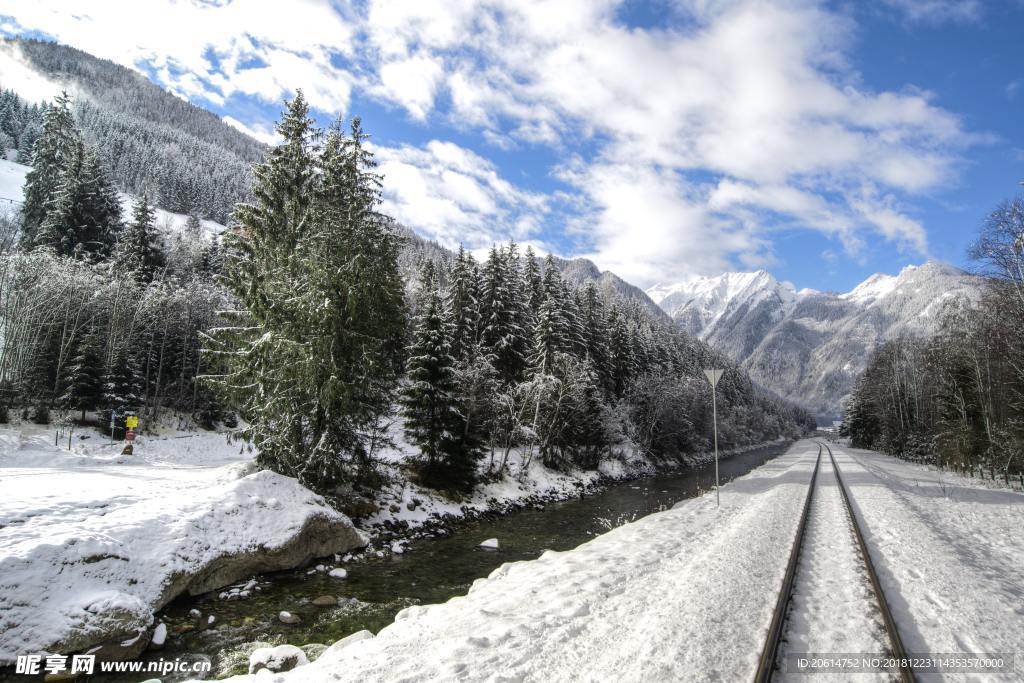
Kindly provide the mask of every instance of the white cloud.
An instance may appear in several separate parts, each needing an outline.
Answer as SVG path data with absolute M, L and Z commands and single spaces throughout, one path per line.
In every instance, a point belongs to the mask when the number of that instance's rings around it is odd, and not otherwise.
M 866 187 L 861 190 L 861 197 L 851 200 L 852 207 L 863 215 L 880 234 L 900 247 L 912 249 L 918 253 L 927 253 L 927 241 L 924 228 L 919 222 L 907 216 L 897 208 L 897 200 L 891 195 L 879 196 L 874 188 Z
M 443 68 L 439 61 L 423 56 L 415 56 L 381 64 L 379 71 L 381 86 L 378 92 L 385 98 L 403 105 L 415 119 L 423 120 L 431 110 L 439 82 L 443 74 Z
M 493 163 L 467 148 L 444 142 L 377 148 L 386 177 L 388 207 L 401 221 L 445 243 L 483 244 L 507 236 L 540 240 L 566 228 L 574 250 L 643 284 L 732 267 L 773 262 L 772 230 L 779 226 L 820 230 L 854 254 L 871 235 L 923 254 L 928 248 L 925 228 L 912 217 L 915 198 L 955 180 L 962 149 L 983 139 L 966 131 L 960 118 L 936 105 L 932 94 L 911 87 L 879 92 L 865 86 L 849 59 L 854 13 L 835 11 L 823 0 L 681 0 L 666 9 L 666 26 L 649 29 L 626 27 L 619 18 L 626 0 L 369 0 L 355 9 L 344 3 L 300 2 L 271 13 L 257 0 L 222 3 L 90 3 L 86 9 L 58 0 L 39 0 L 7 10 L 23 27 L 41 30 L 90 52 L 128 64 L 151 64 L 161 81 L 184 96 L 223 103 L 238 95 L 275 103 L 302 86 L 312 106 L 330 114 L 344 112 L 355 90 L 401 108 L 413 119 L 427 124 L 440 118 L 496 148 L 523 153 L 541 147 L 555 159 L 553 173 L 568 184 L 568 193 L 542 197 L 512 185 Z M 936 21 L 976 19 L 982 8 L 977 0 L 885 0 L 911 21 Z M 551 203 L 569 205 L 576 214 L 557 226 Z
M 481 130 L 487 140 L 506 149 L 513 139 L 586 155 L 580 145 L 592 145 L 597 152 L 561 175 L 575 186 L 585 208 L 585 218 L 574 222 L 576 237 L 599 263 L 646 282 L 685 272 L 713 272 L 736 260 L 745 263 L 769 262 L 774 258 L 763 218 L 822 231 L 837 238 L 850 253 L 862 248 L 865 233 L 875 233 L 904 247 L 927 253 L 927 238 L 921 225 L 890 202 L 883 206 L 862 196 L 865 185 L 911 196 L 937 188 L 955 176 L 960 149 L 981 139 L 967 133 L 958 117 L 932 104 L 932 94 L 914 89 L 877 92 L 865 88 L 849 62 L 847 44 L 855 28 L 850 19 L 811 2 L 767 3 L 743 0 L 681 3 L 678 8 L 685 18 L 677 29 L 631 30 L 616 22 L 618 3 L 578 1 L 562 3 L 492 0 L 470 8 L 429 3 L 372 3 L 367 30 L 372 43 L 392 55 L 429 54 L 444 60 L 453 119 Z M 907 7 L 923 17 L 924 6 Z
M 907 19 L 913 22 L 938 23 L 957 21 L 977 21 L 982 15 L 982 4 L 980 0 L 884 0 L 887 5 L 901 13 Z
M 446 246 L 455 247 L 462 243 L 470 249 L 477 249 L 511 237 L 522 240 L 531 237 L 538 230 L 547 207 L 543 196 L 517 188 L 500 177 L 492 163 L 473 152 L 452 143 L 434 140 L 421 147 L 405 145 L 397 148 L 370 145 L 379 163 L 378 171 L 384 175 L 384 210 L 398 220 Z
M 0 87 L 13 90 L 30 102 L 50 101 L 65 88 L 62 85 L 44 77 L 36 72 L 25 60 L 19 49 L 10 45 L 0 45 Z
M 266 102 L 278 102 L 301 87 L 312 105 L 325 111 L 340 112 L 347 108 L 353 77 L 333 64 L 332 56 L 351 54 L 355 25 L 328 3 L 311 0 L 299 0 L 272 12 L 259 0 L 236 0 L 224 3 L 188 2 L 119 2 L 100 0 L 83 5 L 65 0 L 36 0 L 1 9 L 0 13 L 13 16 L 21 28 L 42 31 L 62 42 L 133 68 L 145 65 L 154 68 L 163 84 L 181 95 L 220 104 L 235 94 L 252 95 Z

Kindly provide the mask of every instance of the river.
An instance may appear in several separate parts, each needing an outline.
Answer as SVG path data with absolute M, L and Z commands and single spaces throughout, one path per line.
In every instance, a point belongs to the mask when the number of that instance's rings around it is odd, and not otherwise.
M 213 595 L 177 599 L 159 615 L 171 632 L 164 650 L 146 652 L 145 660 L 182 657 L 211 658 L 214 666 L 210 678 L 245 672 L 253 641 L 301 645 L 313 643 L 329 644 L 364 628 L 376 632 L 392 622 L 396 612 L 409 605 L 439 603 L 466 592 L 475 579 L 486 576 L 504 562 L 535 559 L 546 549 L 568 550 L 608 530 L 648 514 L 670 508 L 675 503 L 714 488 L 714 465 L 615 484 L 583 498 L 547 504 L 543 509 L 527 509 L 503 516 L 486 517 L 459 524 L 451 536 L 410 541 L 406 553 L 348 563 L 348 577 L 341 581 L 323 573 L 307 574 L 305 569 L 260 577 L 260 591 L 243 600 L 224 601 Z M 735 455 L 720 461 L 720 473 L 723 483 L 742 475 L 785 451 L 786 446 L 771 446 Z M 277 619 L 282 609 L 300 616 L 302 623 L 286 626 Z M 339 606 L 317 607 L 311 600 L 326 595 L 339 597 Z M 141 680 L 147 676 L 90 677 L 95 682 Z M 499 538 L 500 550 L 480 549 L 481 540 Z

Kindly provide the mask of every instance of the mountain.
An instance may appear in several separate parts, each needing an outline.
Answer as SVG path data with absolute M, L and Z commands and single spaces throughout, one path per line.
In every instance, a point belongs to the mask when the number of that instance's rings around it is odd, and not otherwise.
M 600 291 L 611 298 L 620 300 L 630 304 L 637 304 L 654 318 L 666 322 L 670 322 L 669 317 L 648 294 L 638 287 L 629 283 L 610 271 L 602 271 L 590 260 L 582 258 L 577 258 L 569 260 L 555 257 L 555 262 L 568 282 L 577 286 L 583 286 L 592 281 Z
M 980 297 L 981 279 L 947 264 L 930 261 L 922 265 L 905 267 L 898 275 L 874 274 L 848 293 L 838 294 L 796 289 L 764 271 L 725 274 L 654 286 L 646 292 L 661 308 L 686 330 L 739 362 L 758 383 L 788 399 L 806 406 L 826 421 L 840 414 L 841 403 L 874 349 L 883 341 L 902 335 L 927 335 L 935 331 L 941 310 L 951 302 L 972 303 Z
M 46 41 L 22 39 L 0 39 L 0 50 L 27 69 L 40 82 L 67 91 L 73 98 L 76 121 L 87 141 L 99 150 L 119 190 L 133 195 L 147 191 L 160 207 L 175 213 L 194 214 L 225 224 L 235 203 L 247 199 L 252 165 L 264 157 L 266 146 L 222 121 L 216 114 L 193 105 L 154 84 L 138 72 L 70 47 Z M 15 83 L 7 84 L 0 73 L 0 86 L 18 91 Z M 41 122 L 31 122 L 26 127 L 38 134 Z M 17 147 L 27 150 L 32 144 L 21 144 Z M 19 152 L 19 162 L 28 162 Z M 24 100 L 28 94 L 18 93 Z
M 248 197 L 252 165 L 264 157 L 267 147 L 222 122 L 217 116 L 191 104 L 148 81 L 142 74 L 72 48 L 47 41 L 0 39 L 0 49 L 24 66 L 44 84 L 65 89 L 74 96 L 74 116 L 87 141 L 100 151 L 125 200 L 146 190 L 159 208 L 165 241 L 170 243 L 191 215 L 202 217 L 206 233 L 221 233 L 235 203 Z M 43 112 L 15 90 L 0 90 L 0 140 L 4 159 L 0 159 L 0 186 L 8 203 L 14 206 L 21 201 L 21 188 L 32 143 L 40 127 Z M 655 332 L 681 340 L 686 337 L 673 328 L 672 318 L 644 291 L 585 259 L 554 259 L 567 282 L 578 287 L 592 281 L 611 301 L 619 301 L 647 338 Z M 452 252 L 396 224 L 404 244 L 398 263 L 411 291 L 416 287 L 417 275 L 425 260 L 447 267 L 453 260 Z M 720 353 L 690 334 L 688 358 L 697 365 L 726 362 Z M 439 268 L 439 277 L 443 280 L 446 268 Z M 7 87 L 0 73 L 0 88 Z

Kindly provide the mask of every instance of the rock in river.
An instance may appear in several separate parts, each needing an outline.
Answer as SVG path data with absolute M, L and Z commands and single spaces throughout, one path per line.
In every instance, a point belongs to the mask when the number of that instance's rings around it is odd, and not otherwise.
M 312 600 L 312 604 L 316 606 L 326 607 L 327 606 L 336 606 L 338 601 L 334 596 L 328 595 L 322 595 Z
M 256 650 L 250 655 L 249 664 L 249 673 L 253 674 L 261 670 L 266 669 L 274 673 L 289 671 L 299 666 L 308 664 L 309 660 L 304 652 L 298 647 L 291 645 L 280 645 L 272 648 L 261 648 Z

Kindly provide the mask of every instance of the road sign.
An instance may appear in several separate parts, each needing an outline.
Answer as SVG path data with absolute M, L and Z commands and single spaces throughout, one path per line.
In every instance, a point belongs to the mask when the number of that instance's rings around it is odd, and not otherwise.
M 706 369 L 703 371 L 709 382 L 712 384 L 713 388 L 716 387 L 718 382 L 722 376 L 725 370 L 721 369 L 714 368 L 712 369 Z
M 132 429 L 127 429 L 125 436 L 125 440 L 129 442 L 133 442 L 136 437 L 135 431 Z
M 135 429 L 138 425 L 138 416 L 134 415 L 128 415 L 125 419 L 125 424 L 128 429 Z
M 718 454 L 717 431 L 717 411 L 716 390 L 717 384 L 725 370 L 717 368 L 710 368 L 703 371 L 705 375 L 712 386 L 713 406 L 714 444 L 715 461 L 716 491 L 716 506 L 720 504 L 719 489 L 719 477 Z

